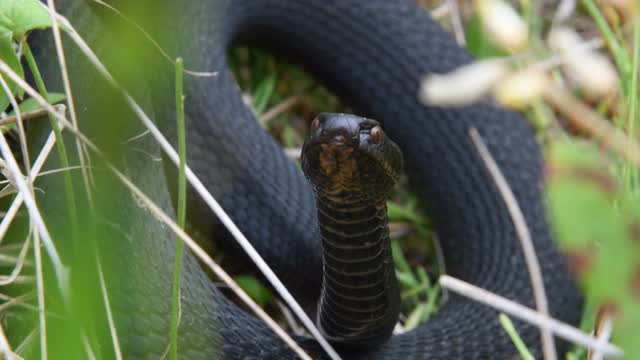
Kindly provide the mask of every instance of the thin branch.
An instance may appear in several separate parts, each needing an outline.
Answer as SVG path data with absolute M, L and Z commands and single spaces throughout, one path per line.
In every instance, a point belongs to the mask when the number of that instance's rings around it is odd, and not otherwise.
M 281 300 L 276 299 L 275 301 L 278 308 L 281 312 L 287 324 L 291 330 L 294 335 L 299 336 L 304 336 L 305 332 L 304 327 L 300 326 L 296 319 L 291 312 L 287 306 L 280 301 Z
M 553 19 L 553 23 L 557 24 L 565 21 L 572 15 L 575 10 L 576 6 L 576 0 L 561 0 L 559 4 L 556 9 Z
M 284 151 L 286 156 L 291 160 L 299 160 L 301 156 L 301 148 L 297 147 L 299 148 L 284 148 L 283 151 Z
M 18 194 L 7 211 L 5 215 L 0 223 L 0 243 L 3 240 L 8 230 L 20 207 L 23 202 L 23 197 L 19 192 Z
M 9 308 L 14 306 L 18 306 L 35 312 L 39 311 L 38 307 L 26 302 L 35 295 L 35 292 L 31 292 L 26 294 L 21 295 L 21 299 L 17 298 L 11 297 L 5 294 L 0 294 L 0 300 L 6 301 L 2 305 L 8 304 L 11 306 L 3 308 L 3 312 Z M 47 312 L 47 316 L 52 317 L 59 319 L 66 319 L 58 313 Z
M 35 283 L 35 279 L 34 276 L 28 275 L 20 275 L 16 277 L 16 278 L 13 282 L 13 284 L 18 285 L 32 285 Z
M 50 235 L 31 192 L 31 188 L 25 179 L 2 132 L 0 132 L 0 150 L 5 161 L 14 178 L 16 186 L 23 197 L 31 219 L 37 228 L 42 237 L 42 241 L 50 257 L 55 270 L 57 281 L 62 292 L 66 293 L 68 272 L 64 267 Z M 0 59 L 0 71 L 8 75 L 15 83 L 15 78 L 19 79 L 23 84 L 26 84 L 5 62 Z M 47 104 L 50 110 L 56 111 L 51 106 Z
M 618 357 L 619 358 L 623 356 L 623 351 L 616 346 L 609 343 L 601 344 L 598 339 L 588 335 L 576 328 L 568 324 L 541 314 L 532 309 L 495 294 L 471 284 L 447 275 L 442 275 L 439 280 L 441 286 L 459 294 L 503 312 L 511 316 L 540 327 L 545 327 L 551 330 L 556 336 L 588 348 L 597 350 L 608 356 Z
M 11 349 L 11 347 L 5 335 L 4 330 L 1 324 L 0 325 L 0 351 L 4 356 L 5 359 L 11 360 L 16 358 L 16 356 Z
M 439 21 L 443 20 L 446 16 L 450 14 L 451 10 L 451 5 L 449 1 L 445 1 L 441 3 L 436 7 L 429 11 L 429 12 L 431 16 L 434 20 Z
M 10 255 L 5 254 L 0 251 L 0 264 L 1 266 L 12 265 L 17 263 L 20 261 L 18 257 Z M 25 260 L 24 263 L 25 266 L 33 266 L 32 262 L 28 260 Z M 19 244 L 16 245 L 19 245 L 21 250 L 24 244 L 17 243 Z
M 473 127 L 469 130 L 469 134 L 477 150 L 498 189 L 507 208 L 521 244 L 532 287 L 537 308 L 539 312 L 545 316 L 549 316 L 549 312 L 547 298 L 542 277 L 542 272 L 525 218 L 515 196 L 512 191 L 508 183 L 477 130 Z M 557 359 L 557 352 L 553 338 L 548 328 L 540 327 L 544 358 L 548 360 L 553 360 Z
M 614 151 L 620 156 L 629 160 L 637 166 L 640 166 L 640 146 L 636 140 L 629 136 L 593 111 L 567 90 L 549 82 L 545 88 L 543 93 L 545 100 L 570 121 L 573 125 L 585 130 L 604 145 Z
M 530 65 L 532 69 L 543 70 L 543 71 L 550 70 L 559 66 L 566 64 L 568 59 L 573 56 L 577 56 L 584 53 L 588 53 L 596 50 L 602 48 L 605 44 L 603 39 L 599 37 L 594 37 L 579 43 L 567 50 L 561 54 L 554 53 L 548 58 L 534 63 Z M 517 59 L 517 55 L 511 58 L 513 59 Z
M 37 291 L 39 327 L 40 340 L 41 358 L 43 360 L 47 360 L 47 346 L 46 323 L 45 293 L 44 286 L 44 279 L 42 262 L 40 238 L 38 231 L 33 233 L 34 251 L 34 256 L 36 264 L 36 283 Z M 61 289 L 61 291 L 66 291 L 66 287 Z
M 605 310 L 603 310 L 598 314 L 596 322 L 596 326 L 594 330 L 594 336 L 596 336 L 601 344 L 606 344 L 609 340 L 612 334 L 613 330 L 613 320 L 611 314 L 607 311 L 605 306 Z M 604 354 L 599 351 L 589 351 L 587 358 L 589 360 L 604 360 Z
M 123 359 L 116 328 L 115 324 L 111 310 L 111 307 L 105 283 L 104 276 L 100 260 L 99 260 L 97 256 L 95 258 L 97 264 L 97 268 L 99 277 L 100 287 L 106 312 L 109 328 L 116 357 L 117 360 L 121 360 Z
M 176 64 L 173 58 L 171 58 L 155 39 L 143 28 L 138 24 L 126 16 L 120 11 L 111 5 L 104 2 L 100 0 L 91 0 L 94 2 L 107 8 L 115 13 L 124 20 L 133 26 L 142 33 L 145 38 L 157 49 L 164 58 L 175 66 Z M 212 77 L 218 75 L 218 71 L 199 71 L 195 70 L 185 69 L 184 72 L 190 75 L 197 77 Z
M 0 76 L 0 83 L 13 108 L 16 113 L 16 122 L 18 130 L 18 134 L 22 155 L 23 165 L 25 169 L 27 176 L 30 176 L 30 171 L 31 169 L 25 132 L 20 110 L 17 101 L 14 96 L 9 86 L 2 76 Z
M 0 277 L 0 286 L 11 284 L 19 276 L 25 262 L 27 253 L 29 248 L 30 240 L 28 239 L 32 236 L 31 230 L 31 226 L 29 232 L 25 240 L 16 262 L 16 264 L 10 275 L 5 277 Z
M 49 112 L 45 109 L 37 109 L 27 112 L 21 113 L 22 120 L 28 120 L 41 117 Z M 0 127 L 3 126 L 9 125 L 17 121 L 17 113 L 16 115 L 4 117 L 5 118 L 0 119 Z M 54 105 L 57 111 L 63 112 L 67 109 L 64 105 L 60 104 L 58 105 Z
M 141 133 L 130 138 L 124 141 L 123 144 L 125 144 L 136 141 L 136 140 L 140 139 L 149 134 L 149 130 L 146 130 Z
M 20 354 L 24 352 L 29 348 L 35 337 L 37 330 L 38 329 L 33 329 L 23 340 L 16 348 L 15 353 Z
M 304 100 L 304 95 L 309 92 L 310 89 L 305 89 L 302 93 L 291 96 L 280 102 L 276 105 L 272 107 L 262 114 L 259 119 L 261 123 L 265 124 L 271 121 L 281 114 L 298 104 Z
M 24 200 L 22 193 L 18 193 L 7 212 L 0 223 L 0 242 L 2 242 L 7 231 Z M 51 132 L 46 142 L 37 158 L 32 168 L 32 177 L 31 181 L 37 177 L 52 149 L 56 141 L 55 133 Z
M 458 7 L 457 0 L 446 0 L 449 5 L 452 26 L 456 41 L 460 46 L 466 46 L 466 41 L 464 29 L 462 24 L 460 12 Z
M 57 15 L 55 8 L 55 4 L 54 0 L 47 0 L 47 9 L 50 15 L 53 35 L 59 64 L 63 82 L 66 97 L 72 124 L 72 128 L 77 131 L 79 131 L 75 106 L 71 87 L 67 69 L 66 59 L 62 43 L 58 21 L 56 21 Z M 76 140 L 76 150 L 78 153 L 78 158 L 81 166 L 83 166 L 82 172 L 88 201 L 91 205 L 92 201 L 90 175 L 85 166 L 85 156 L 88 156 L 80 141 Z
M 25 302 L 33 298 L 34 292 L 30 292 L 13 298 L 10 298 L 5 302 L 0 305 L 0 313 L 5 311 L 10 308 L 21 304 L 26 304 Z

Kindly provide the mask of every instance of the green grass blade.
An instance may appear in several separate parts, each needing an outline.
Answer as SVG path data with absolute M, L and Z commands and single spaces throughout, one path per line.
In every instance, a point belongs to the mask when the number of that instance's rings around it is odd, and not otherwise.
M 629 93 L 627 97 L 628 112 L 627 127 L 627 135 L 632 138 L 636 136 L 635 131 L 635 124 L 638 119 L 638 72 L 640 60 L 640 19 L 637 18 L 633 25 L 633 51 L 632 62 L 631 79 L 635 79 L 630 82 L 630 86 Z M 631 161 L 627 161 L 625 167 L 624 176 L 625 184 L 628 189 L 637 189 L 637 170 L 635 166 Z M 631 151 L 629 146 L 627 151 Z
M 534 358 L 520 337 L 508 316 L 503 313 L 499 315 L 500 322 L 503 327 L 510 337 L 512 341 L 518 350 L 523 360 L 534 360 Z
M 619 71 L 620 71 L 622 88 L 624 96 L 629 93 L 629 81 L 628 77 L 630 66 L 630 62 L 628 54 L 619 41 L 603 15 L 593 0 L 583 0 L 582 2 L 588 12 L 594 20 L 610 49 Z
M 186 158 L 186 149 L 183 88 L 183 60 L 179 57 L 176 61 L 175 80 L 175 88 L 178 142 L 179 164 L 178 189 L 177 220 L 177 225 L 184 229 L 186 217 L 186 178 L 185 174 Z M 174 262 L 174 277 L 172 293 L 172 308 L 170 330 L 170 360 L 177 360 L 178 356 L 178 332 L 180 305 L 180 290 L 181 268 L 184 244 L 182 240 L 177 240 Z
M 395 267 L 403 273 L 412 273 L 409 264 L 404 256 L 401 248 L 397 241 L 392 241 L 391 243 L 392 253 L 392 257 L 394 261 Z M 413 282 L 417 282 L 415 279 L 415 277 Z
M 79 241 L 78 224 L 78 215 L 74 189 L 73 183 L 71 175 L 68 171 L 64 171 L 63 176 L 65 187 L 67 207 L 69 212 L 70 223 L 72 239 L 75 251 L 75 256 L 80 256 L 83 252 L 82 246 Z M 29 45 L 25 38 L 22 42 L 22 47 L 25 58 L 36 83 L 39 92 L 46 101 L 51 103 L 51 98 L 47 90 L 36 62 Z M 47 114 L 56 138 L 56 145 L 62 168 L 70 168 L 68 153 L 63 138 L 61 130 L 56 119 L 51 114 Z

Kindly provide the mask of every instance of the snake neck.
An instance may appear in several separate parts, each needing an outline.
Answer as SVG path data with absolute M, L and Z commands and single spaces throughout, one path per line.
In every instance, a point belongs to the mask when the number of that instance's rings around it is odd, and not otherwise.
M 323 248 L 323 282 L 317 320 L 320 329 L 329 340 L 335 343 L 356 347 L 369 346 L 375 343 L 379 344 L 390 336 L 397 321 L 400 299 L 391 253 L 385 197 L 362 200 L 362 195 L 355 192 L 343 192 L 338 194 L 316 194 L 316 198 Z

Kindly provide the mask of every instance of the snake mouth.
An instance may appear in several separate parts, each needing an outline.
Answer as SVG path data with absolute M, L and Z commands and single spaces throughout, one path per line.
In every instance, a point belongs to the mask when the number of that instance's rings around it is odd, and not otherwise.
M 357 158 L 357 144 L 355 145 L 343 135 L 338 135 L 334 136 L 325 136 L 306 143 L 303 152 L 303 168 L 310 179 L 317 179 L 314 184 L 333 184 L 331 187 L 335 189 L 336 187 L 345 188 L 348 183 L 356 182 L 359 174 Z

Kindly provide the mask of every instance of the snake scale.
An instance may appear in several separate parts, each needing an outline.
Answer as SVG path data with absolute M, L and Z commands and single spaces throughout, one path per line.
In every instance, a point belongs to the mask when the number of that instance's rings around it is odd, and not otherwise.
M 531 307 L 534 299 L 519 243 L 507 210 L 467 134 L 475 126 L 486 142 L 523 209 L 539 257 L 552 316 L 575 325 L 581 316 L 582 298 L 554 244 L 545 217 L 542 193 L 542 156 L 529 125 L 517 114 L 485 102 L 458 108 L 427 107 L 417 101 L 420 80 L 427 73 L 445 73 L 473 59 L 412 0 L 213 0 L 155 1 L 110 1 L 146 30 L 172 58 L 182 56 L 188 69 L 218 71 L 216 76 L 185 76 L 188 164 L 304 307 L 311 310 L 319 299 L 322 280 L 321 240 L 313 191 L 300 170 L 286 158 L 279 145 L 262 128 L 244 102 L 226 60 L 226 52 L 233 43 L 263 47 L 301 66 L 363 116 L 381 121 L 386 134 L 401 147 L 410 184 L 426 202 L 442 247 L 447 273 Z M 97 243 L 104 262 L 105 273 L 122 351 L 126 358 L 160 358 L 167 347 L 175 237 L 144 208 L 136 205 L 124 189 L 105 197 L 98 191 L 95 200 L 108 204 L 104 232 L 109 240 Z M 179 351 L 182 359 L 293 359 L 293 353 L 263 324 L 228 299 L 210 280 L 192 255 L 187 253 L 183 262 Z M 59 0 L 57 5 L 162 129 L 174 135 L 173 67 L 137 30 L 123 31 L 131 26 L 103 6 L 90 1 Z M 499 324 L 497 311 L 451 293 L 443 306 L 425 325 L 362 349 L 343 349 L 344 358 L 381 359 L 514 359 L 519 355 Z M 165 172 L 159 148 L 149 136 L 133 137 L 144 131 L 117 95 L 96 100 L 97 89 L 108 89 L 72 43 L 65 42 L 80 125 L 91 136 L 109 134 L 116 138 L 99 144 L 110 151 L 112 160 L 163 208 L 173 212 Z M 33 34 L 32 39 L 46 79 L 53 90 L 62 90 L 49 34 Z M 48 222 L 64 221 L 65 212 L 56 210 L 60 181 L 51 177 L 38 185 L 46 191 L 38 197 Z M 223 247 L 234 247 L 206 207 L 194 196 L 189 197 L 189 217 L 198 218 L 217 235 Z M 519 333 L 538 359 L 541 355 L 538 329 L 516 320 Z M 298 342 L 316 358 L 325 356 L 313 339 L 298 337 Z M 134 56 L 125 57 L 123 47 L 134 49 Z M 98 189 L 108 176 L 96 177 Z M 558 342 L 560 350 L 567 350 L 567 344 Z M 53 226 L 54 238 L 61 230 Z M 103 351 L 109 352 L 107 337 Z

